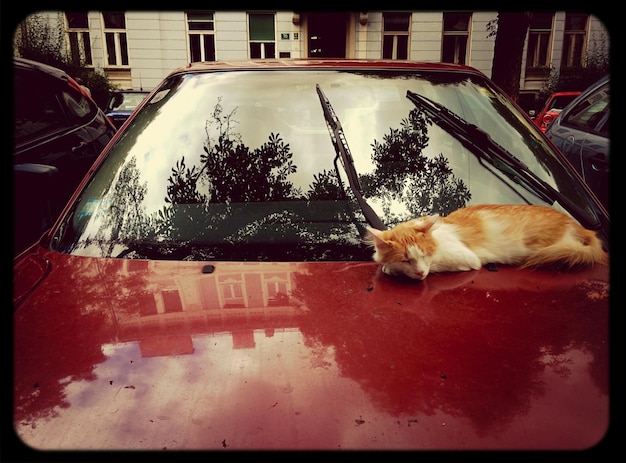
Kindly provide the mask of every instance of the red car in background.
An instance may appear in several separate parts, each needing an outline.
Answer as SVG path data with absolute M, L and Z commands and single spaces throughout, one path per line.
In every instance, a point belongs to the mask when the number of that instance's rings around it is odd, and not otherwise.
M 18 460 L 41 461 L 43 450 L 191 450 L 286 449 L 576 450 L 592 448 L 602 442 L 609 428 L 609 266 L 600 265 L 578 271 L 535 270 L 492 264 L 475 271 L 433 274 L 422 282 L 383 275 L 366 240 L 367 227 L 386 228 L 409 218 L 436 213 L 444 215 L 472 203 L 537 204 L 558 208 L 599 234 L 609 248 L 609 215 L 571 165 L 506 95 L 479 71 L 465 66 L 392 60 L 294 60 L 193 63 L 172 73 L 143 100 L 101 154 L 50 231 L 13 261 L 13 426 L 17 437 L 32 454 Z
M 552 93 L 548 98 L 543 108 L 533 119 L 536 125 L 537 125 L 543 133 L 549 124 L 553 121 L 563 108 L 582 92 L 579 91 L 572 91 L 568 92 L 560 92 Z

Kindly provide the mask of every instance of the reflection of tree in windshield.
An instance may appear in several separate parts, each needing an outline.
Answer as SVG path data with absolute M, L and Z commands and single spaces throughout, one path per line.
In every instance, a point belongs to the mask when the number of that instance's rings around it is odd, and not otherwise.
M 270 133 L 266 141 L 254 150 L 243 143 L 241 135 L 236 132 L 235 109 L 226 115 L 219 100 L 205 126 L 206 138 L 199 165 L 188 166 L 184 157 L 176 162 L 167 181 L 166 204 L 155 216 L 158 235 L 162 242 L 178 243 L 188 241 L 203 243 L 203 250 L 195 257 L 253 260 L 301 260 L 335 258 L 354 258 L 354 251 L 361 252 L 365 248 L 358 242 L 354 216 L 335 172 L 322 171 L 314 175 L 308 190 L 305 194 L 291 182 L 289 176 L 297 171 L 290 145 L 284 141 L 279 133 Z M 334 249 L 332 253 L 325 249 L 314 249 L 331 241 Z
M 174 163 L 166 180 L 162 206 L 148 215 L 144 201 L 149 185 L 140 181 L 142 177 L 134 155 L 124 164 L 114 185 L 97 204 L 97 232 L 81 238 L 77 246 L 99 248 L 104 256 L 165 259 L 282 261 L 333 260 L 370 260 L 372 250 L 360 239 L 365 233 L 365 219 L 350 190 L 343 185 L 335 158 L 335 169 L 313 172 L 309 187 L 304 191 L 293 184 L 290 177 L 298 171 L 291 147 L 278 132 L 271 132 L 260 146 L 252 148 L 243 143 L 241 134 L 236 131 L 235 109 L 225 114 L 219 100 L 205 125 L 206 138 L 197 165 L 187 161 L 195 153 L 185 153 Z M 372 155 L 374 172 L 360 176 L 367 196 L 382 199 L 387 223 L 404 218 L 392 215 L 391 201 L 401 202 L 413 216 L 434 212 L 445 214 L 464 205 L 471 195 L 463 183 L 454 176 L 444 155 L 432 159 L 421 153 L 428 143 L 427 119 L 415 108 L 402 120 L 400 129 L 390 128 L 381 143 L 374 139 Z
M 384 135 L 382 144 L 375 139 L 373 145 L 372 160 L 375 167 L 374 173 L 360 176 L 367 197 L 376 197 L 382 199 L 385 217 L 389 223 L 433 213 L 447 214 L 461 207 L 465 206 L 471 195 L 463 181 L 455 176 L 448 164 L 448 159 L 442 154 L 431 160 L 422 153 L 429 141 L 428 128 L 430 122 L 423 111 L 415 109 L 409 113 L 407 118 L 402 120 L 400 129 L 390 128 L 389 133 Z M 410 216 L 397 216 L 391 211 L 390 202 L 399 201 L 408 209 Z
M 187 168 L 184 155 L 181 160 L 176 162 L 175 168 L 172 168 L 172 173 L 168 179 L 167 192 L 165 199 L 166 203 L 181 204 L 199 204 L 204 203 L 208 200 L 205 195 L 198 192 L 197 184 L 199 173 L 195 166 Z
M 113 252 L 114 246 L 121 241 L 130 242 L 146 236 L 151 228 L 151 221 L 143 209 L 143 201 L 147 188 L 146 184 L 139 184 L 140 177 L 134 156 L 122 168 L 119 175 L 118 181 L 114 183 L 114 188 L 105 197 L 103 202 L 108 208 L 107 212 L 101 212 L 102 223 L 95 235 L 87 238 L 83 244 L 99 246 L 102 250 L 103 255 L 110 256 Z
M 296 167 L 292 161 L 293 154 L 289 145 L 285 143 L 279 134 L 270 133 L 268 140 L 260 147 L 252 150 L 241 142 L 239 136 L 232 130 L 234 110 L 225 116 L 218 100 L 213 115 L 213 120 L 206 124 L 218 126 L 217 140 L 212 141 L 207 129 L 207 139 L 201 159 L 202 169 L 210 178 L 211 201 L 216 203 L 278 200 L 299 197 L 299 192 L 287 178 L 292 173 L 296 173 Z
M 314 181 L 311 185 L 306 197 L 310 200 L 346 200 L 347 198 L 344 191 L 339 182 L 336 173 L 333 171 L 327 171 L 325 170 L 317 174 L 314 174 Z

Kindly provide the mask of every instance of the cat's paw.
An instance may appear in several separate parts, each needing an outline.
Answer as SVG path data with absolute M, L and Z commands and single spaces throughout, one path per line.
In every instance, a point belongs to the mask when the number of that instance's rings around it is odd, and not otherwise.
M 465 261 L 465 262 L 459 264 L 459 270 L 462 271 L 479 270 L 482 266 L 480 259 L 475 255 L 467 255 Z
M 479 270 L 482 266 L 482 264 L 479 258 L 477 256 L 476 259 L 471 262 L 469 266 L 470 268 L 467 270 Z

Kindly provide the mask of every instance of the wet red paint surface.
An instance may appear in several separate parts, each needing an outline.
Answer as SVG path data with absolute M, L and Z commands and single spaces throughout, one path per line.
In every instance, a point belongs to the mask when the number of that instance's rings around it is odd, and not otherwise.
M 21 299 L 14 312 L 14 427 L 21 441 L 36 449 L 356 449 L 585 449 L 601 441 L 609 425 L 608 356 L 608 268 L 600 266 L 580 272 L 560 273 L 505 268 L 429 276 L 424 282 L 407 281 L 384 276 L 375 263 L 214 263 L 214 273 L 202 273 L 203 262 L 168 262 L 72 257 L 39 250 L 41 256 L 15 266 L 15 280 L 27 282 L 13 290 Z

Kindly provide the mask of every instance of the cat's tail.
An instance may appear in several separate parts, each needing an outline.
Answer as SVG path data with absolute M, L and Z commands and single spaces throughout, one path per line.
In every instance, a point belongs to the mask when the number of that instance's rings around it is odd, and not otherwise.
M 595 264 L 599 264 L 608 265 L 609 255 L 603 248 L 602 242 L 598 237 L 595 232 L 579 227 L 575 227 L 575 229 L 570 230 L 567 236 L 562 239 L 558 242 L 540 249 L 528 257 L 521 267 L 542 267 L 556 265 L 572 268 L 589 266 Z

